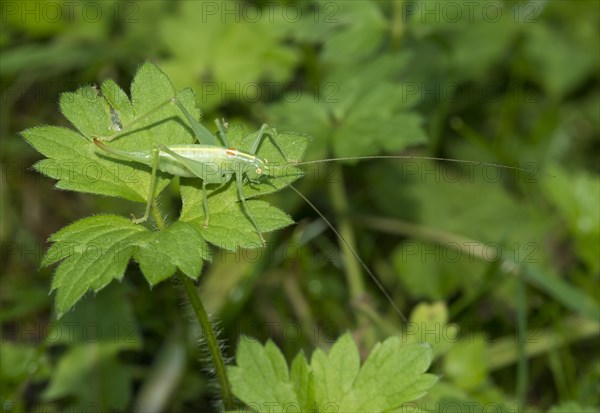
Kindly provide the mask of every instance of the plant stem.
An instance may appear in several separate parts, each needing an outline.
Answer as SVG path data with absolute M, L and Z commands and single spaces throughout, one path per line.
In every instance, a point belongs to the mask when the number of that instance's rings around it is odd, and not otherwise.
M 351 248 L 356 251 L 356 244 L 353 230 L 348 218 L 348 202 L 344 187 L 342 170 L 339 165 L 335 165 L 334 175 L 340 179 L 332 179 L 329 185 L 331 200 L 336 214 L 338 218 L 339 232 L 342 237 L 346 240 L 346 243 L 340 243 L 343 255 L 347 279 L 352 299 L 360 299 L 365 293 L 365 287 L 363 281 L 359 264 L 352 253 Z
M 459 250 L 463 253 L 476 257 L 486 262 L 496 262 L 498 257 L 491 257 L 486 254 L 487 245 L 482 242 L 441 230 L 430 228 L 420 225 L 391 218 L 384 218 L 368 216 L 359 216 L 354 222 L 387 233 L 406 235 L 429 242 L 451 245 Z M 517 266 L 507 262 L 506 266 L 513 270 Z
M 334 179 L 329 182 L 329 190 L 333 207 L 338 218 L 338 228 L 340 237 L 345 241 L 339 243 L 342 250 L 346 277 L 348 282 L 351 298 L 352 305 L 359 311 L 356 318 L 357 324 L 357 329 L 362 336 L 364 345 L 368 348 L 372 348 L 376 341 L 376 338 L 373 330 L 369 329 L 370 323 L 369 317 L 361 310 L 368 302 L 360 265 L 353 251 L 357 251 L 354 233 L 349 217 L 348 210 L 348 201 L 345 190 L 342 169 L 339 165 L 335 165 L 334 174 L 340 179 Z
M 233 396 L 231 392 L 230 385 L 226 373 L 225 365 L 215 332 L 210 321 L 209 317 L 203 304 L 196 291 L 193 281 L 186 276 L 178 272 L 178 276 L 183 286 L 192 307 L 195 315 L 203 331 L 214 366 L 217 377 L 220 385 L 224 406 L 226 410 L 230 410 L 234 408 Z
M 528 362 L 526 352 L 527 326 L 527 308 L 526 287 L 525 282 L 521 277 L 517 277 L 516 281 L 517 285 L 517 289 L 516 293 L 517 299 L 517 318 L 518 350 L 519 355 L 518 358 L 516 384 L 516 394 L 518 406 L 525 406 L 527 391 Z
M 392 9 L 391 34 L 391 42 L 390 42 L 392 51 L 397 52 L 400 48 L 402 39 L 404 32 L 404 23 L 403 19 L 405 18 L 404 14 L 403 0 L 395 0 L 392 5 Z
M 153 217 L 159 230 L 163 230 L 167 227 L 165 222 L 159 209 L 159 208 L 155 198 L 152 203 L 151 210 L 152 217 Z
M 565 318 L 561 320 L 552 327 L 544 330 L 526 330 L 529 335 L 525 343 L 525 354 L 527 358 L 532 358 L 549 352 L 556 351 L 561 347 L 574 343 L 595 338 L 600 334 L 600 326 L 596 321 L 578 316 Z M 490 344 L 486 350 L 486 357 L 489 371 L 496 371 L 519 362 L 520 353 L 519 347 L 521 343 L 515 343 L 515 338 L 513 334 L 509 336 L 497 339 L 494 343 Z
M 207 312 L 197 292 L 192 280 L 177 270 L 177 276 L 182 285 L 199 324 L 203 332 L 215 369 L 215 373 L 219 382 L 224 406 L 226 410 L 231 410 L 235 407 L 234 400 L 226 373 L 225 363 L 220 349 L 215 331 L 211 323 Z M 166 224 L 157 206 L 156 200 L 154 200 L 151 209 L 153 217 L 159 229 L 162 230 L 166 229 Z

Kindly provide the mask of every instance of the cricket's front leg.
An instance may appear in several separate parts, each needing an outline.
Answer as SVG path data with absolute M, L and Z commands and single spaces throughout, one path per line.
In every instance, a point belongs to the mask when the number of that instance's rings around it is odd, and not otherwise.
M 174 97 L 172 100 L 185 116 L 189 122 L 198 143 L 206 145 L 218 145 L 218 142 L 215 137 L 211 134 L 209 130 L 205 127 L 196 119 L 191 115 L 177 97 Z
M 204 228 L 207 228 L 209 224 L 209 210 L 207 198 L 207 193 L 206 184 L 220 184 L 216 189 L 215 187 L 214 192 L 217 192 L 225 186 L 231 179 L 231 175 L 225 175 L 218 179 L 213 182 L 208 182 L 205 180 L 203 180 L 202 188 L 203 206 L 205 215 L 205 219 Z
M 255 155 L 262 140 L 265 132 L 268 127 L 268 125 L 266 124 L 262 124 L 260 128 L 256 138 L 253 143 L 250 149 L 249 148 L 249 153 Z
M 286 162 L 288 162 L 287 158 L 284 152 L 278 142 L 277 136 L 277 132 L 275 128 L 269 128 L 267 124 L 262 124 L 261 128 L 260 128 L 256 138 L 253 143 L 248 152 L 255 155 L 261 143 L 265 136 L 265 131 L 267 134 L 266 136 L 269 136 L 271 141 L 280 153 Z M 269 129 L 269 131 L 266 130 Z
M 153 150 L 152 174 L 151 177 L 150 189 L 144 215 L 142 218 L 136 218 L 132 213 L 132 222 L 137 224 L 145 222 L 149 216 L 153 200 L 154 200 L 154 194 L 157 182 L 157 176 L 159 160 L 159 149 L 157 148 Z
M 246 203 L 245 197 L 243 193 L 243 184 L 242 177 L 241 173 L 236 173 L 236 181 L 238 193 L 238 196 L 241 202 L 245 212 L 248 217 L 251 221 L 255 228 L 258 235 L 259 235 L 262 245 L 263 246 L 267 245 L 264 238 L 253 216 Z

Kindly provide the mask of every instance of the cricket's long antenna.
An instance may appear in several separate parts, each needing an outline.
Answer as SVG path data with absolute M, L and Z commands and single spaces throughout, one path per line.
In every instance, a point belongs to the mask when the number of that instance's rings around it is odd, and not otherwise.
M 535 169 L 528 169 L 515 166 L 505 165 L 496 163 L 468 160 L 464 160 L 452 158 L 422 156 L 400 155 L 376 155 L 374 156 L 363 156 L 347 157 L 331 158 L 291 163 L 294 165 L 301 165 L 314 164 L 338 161 L 351 160 L 387 159 L 403 159 L 424 160 L 441 161 L 466 164 L 475 165 L 489 166 L 530 173 L 536 173 Z
M 295 191 L 323 220 L 335 234 L 349 249 L 365 271 L 369 274 L 370 277 L 391 304 L 395 311 L 397 312 L 404 322 L 408 322 L 407 318 L 397 306 L 390 295 L 376 276 L 364 262 L 352 247 L 330 222 L 312 202 L 291 184 L 288 186 Z

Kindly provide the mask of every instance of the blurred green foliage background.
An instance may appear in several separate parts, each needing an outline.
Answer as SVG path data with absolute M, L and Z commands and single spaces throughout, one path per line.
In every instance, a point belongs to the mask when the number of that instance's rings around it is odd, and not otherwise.
M 273 339 L 290 359 L 297 351 L 329 346 L 344 331 L 351 330 L 366 352 L 375 342 L 399 333 L 408 341 L 430 341 L 437 352 L 433 371 L 444 376 L 427 397 L 414 405 L 425 411 L 442 411 L 453 403 L 461 408 L 495 406 L 508 411 L 595 411 L 600 405 L 599 311 L 600 287 L 600 144 L 600 3 L 596 1 L 270 1 L 81 1 L 3 1 L 1 7 L 1 158 L 2 326 L 0 390 L 4 411 L 28 411 L 43 405 L 57 411 L 89 405 L 109 409 L 176 412 L 207 411 L 215 400 L 210 372 L 204 371 L 198 335 L 174 283 L 165 282 L 150 290 L 135 264 L 130 265 L 124 281 L 85 299 L 58 323 L 53 314 L 53 297 L 48 295 L 52 270 L 38 268 L 49 235 L 72 221 L 95 213 L 140 213 L 142 206 L 113 199 L 54 190 L 52 182 L 30 169 L 40 157 L 17 133 L 39 123 L 69 126 L 57 107 L 59 94 L 112 78 L 126 89 L 139 65 L 148 59 L 158 64 L 179 88 L 193 87 L 207 127 L 215 116 L 254 127 L 264 123 L 313 137 L 308 158 L 394 154 L 455 158 L 514 165 L 534 171 L 529 172 L 420 160 L 374 160 L 310 168 L 299 187 L 350 240 L 412 323 L 405 323 L 363 272 L 315 212 L 289 191 L 270 198 L 292 215 L 299 225 L 271 235 L 266 251 L 215 252 L 214 262 L 202 274 L 198 292 L 219 321 L 229 356 L 240 334 Z M 173 218 L 181 207 L 175 183 L 162 194 L 161 203 Z

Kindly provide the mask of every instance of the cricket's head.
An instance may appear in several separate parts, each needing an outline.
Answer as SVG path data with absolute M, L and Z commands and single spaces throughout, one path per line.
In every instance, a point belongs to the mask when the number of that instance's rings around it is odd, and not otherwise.
M 255 157 L 252 161 L 248 166 L 245 171 L 248 177 L 252 181 L 259 181 L 269 175 L 268 160 Z

